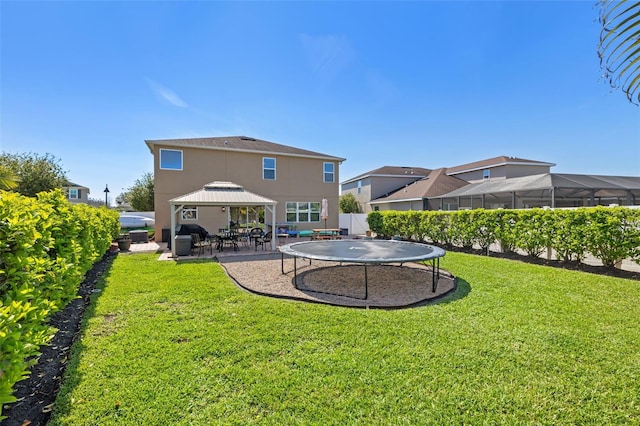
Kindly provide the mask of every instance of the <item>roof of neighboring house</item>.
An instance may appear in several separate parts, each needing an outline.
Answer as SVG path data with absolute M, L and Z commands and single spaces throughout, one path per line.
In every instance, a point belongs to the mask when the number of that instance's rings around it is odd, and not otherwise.
M 270 199 L 246 190 L 241 186 L 232 182 L 218 181 L 204 185 L 202 189 L 168 200 L 172 205 L 181 204 L 193 206 L 200 205 L 241 206 L 262 205 L 277 205 L 276 201 Z
M 606 176 L 571 174 L 560 174 L 546 173 L 542 174 L 507 179 L 489 180 L 472 184 L 442 195 L 443 198 L 497 193 L 520 192 L 525 191 L 559 189 L 567 189 L 578 195 L 579 191 L 634 190 L 640 190 L 640 177 Z
M 492 158 L 447 168 L 447 174 L 451 175 L 495 167 L 507 165 L 522 165 L 543 166 L 547 166 L 551 167 L 557 164 L 551 163 L 506 156 L 499 156 Z
M 428 176 L 403 187 L 386 196 L 380 197 L 370 202 L 372 204 L 389 203 L 405 201 L 418 200 L 442 195 L 468 185 L 466 181 L 446 174 L 447 168 L 441 168 L 431 171 Z
M 152 153 L 154 145 L 159 145 L 178 148 L 196 148 L 229 151 L 237 151 L 267 154 L 278 154 L 282 155 L 302 157 L 324 159 L 336 161 L 345 161 L 345 159 L 316 152 L 270 142 L 245 136 L 227 136 L 223 137 L 193 138 L 177 139 L 155 140 L 144 140 Z
M 69 181 L 68 181 L 66 186 L 64 187 L 71 188 L 75 188 L 90 189 L 87 187 L 82 185 Z
M 370 177 L 404 177 L 408 175 L 414 176 L 417 179 L 425 177 L 432 171 L 429 169 L 418 167 L 396 166 L 385 166 L 366 172 L 341 183 L 344 184 Z

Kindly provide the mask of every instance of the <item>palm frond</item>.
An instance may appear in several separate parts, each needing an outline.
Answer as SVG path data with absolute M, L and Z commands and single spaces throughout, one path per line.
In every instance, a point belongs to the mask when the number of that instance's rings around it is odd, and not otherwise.
M 14 189 L 18 186 L 19 178 L 11 173 L 10 171 L 5 168 L 0 166 L 0 190 L 10 190 Z
M 627 0 L 614 1 L 610 0 L 599 1 L 601 7 L 599 21 L 602 26 L 598 51 L 603 76 L 614 89 L 620 88 L 626 95 L 630 102 L 640 106 L 640 3 Z

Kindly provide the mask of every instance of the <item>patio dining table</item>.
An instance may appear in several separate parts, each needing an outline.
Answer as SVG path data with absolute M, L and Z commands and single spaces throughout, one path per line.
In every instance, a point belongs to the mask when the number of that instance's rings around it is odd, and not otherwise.
M 220 251 L 224 250 L 225 245 L 233 247 L 234 251 L 238 250 L 239 233 L 232 231 L 223 231 L 225 232 L 220 232 L 215 235 L 217 240 L 216 244 L 216 248 Z

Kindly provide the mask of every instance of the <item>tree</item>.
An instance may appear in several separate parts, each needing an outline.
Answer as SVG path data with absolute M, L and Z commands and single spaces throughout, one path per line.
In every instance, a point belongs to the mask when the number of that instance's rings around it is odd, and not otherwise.
M 87 204 L 91 206 L 97 207 L 101 207 L 105 206 L 105 200 L 103 199 L 98 199 L 89 197 L 86 203 Z
M 132 187 L 128 188 L 126 192 L 118 196 L 117 200 L 128 203 L 137 211 L 154 211 L 154 180 L 152 172 L 147 172 L 139 179 L 135 183 Z
M 353 194 L 348 193 L 340 196 L 339 205 L 340 212 L 345 213 L 360 213 L 360 207 L 358 202 Z
M 16 154 L 2 153 L 0 156 L 0 168 L 4 169 L 17 178 L 17 184 L 13 190 L 23 195 L 32 197 L 40 192 L 52 190 L 68 186 L 68 180 L 65 172 L 60 165 L 59 160 L 49 153 L 42 155 L 35 153 L 26 153 Z
M 640 104 L 640 3 L 626 0 L 603 0 L 599 2 L 601 6 L 599 21 L 602 26 L 598 51 L 601 67 L 604 71 L 603 77 L 607 79 L 612 88 L 621 88 L 629 100 L 636 105 Z

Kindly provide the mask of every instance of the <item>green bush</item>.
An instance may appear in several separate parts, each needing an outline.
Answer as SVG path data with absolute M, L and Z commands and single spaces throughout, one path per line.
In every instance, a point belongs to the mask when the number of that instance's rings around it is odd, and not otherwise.
M 585 226 L 588 209 L 583 208 L 575 210 L 553 210 L 552 229 L 550 235 L 552 248 L 555 252 L 557 257 L 564 261 L 581 261 L 585 258 L 586 242 L 586 228 Z
M 522 210 L 518 212 L 519 219 L 515 225 L 516 231 L 515 243 L 516 247 L 526 252 L 529 256 L 536 257 L 541 255 L 547 247 L 551 247 L 551 240 L 550 233 L 553 228 L 553 216 L 550 210 L 536 208 L 528 210 Z
M 14 193 L 0 191 L 0 406 L 15 400 L 12 394 L 13 384 L 29 375 L 28 369 L 37 359 L 39 347 L 47 343 L 55 331 L 47 324 L 51 315 L 61 309 L 76 296 L 78 287 L 86 273 L 98 259 L 104 255 L 119 229 L 119 217 L 117 212 L 106 209 L 68 203 L 61 191 L 41 193 L 35 198 L 22 196 Z
M 604 265 L 612 267 L 618 262 L 624 259 L 637 257 L 637 252 L 640 245 L 640 212 L 622 207 L 609 208 L 605 207 L 588 208 L 585 224 L 585 244 L 587 251 L 602 261 Z
M 499 242 L 503 251 L 507 252 L 519 249 L 534 257 L 540 256 L 548 248 L 554 250 L 558 259 L 566 261 L 582 261 L 588 252 L 599 259 L 607 266 L 613 266 L 621 260 L 630 258 L 640 263 L 640 210 L 623 207 L 586 207 L 573 210 L 548 210 L 539 208 L 527 210 L 487 210 L 481 209 L 446 212 L 438 211 L 396 211 L 370 212 L 367 219 L 371 230 L 384 238 L 397 235 L 407 238 L 446 246 L 450 245 L 468 249 L 476 245 L 487 252 L 492 244 Z
M 382 213 L 378 211 L 372 211 L 367 216 L 367 222 L 371 231 L 379 235 L 384 235 L 384 230 L 383 226 L 384 226 L 382 215 Z

